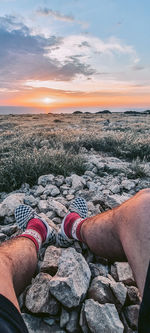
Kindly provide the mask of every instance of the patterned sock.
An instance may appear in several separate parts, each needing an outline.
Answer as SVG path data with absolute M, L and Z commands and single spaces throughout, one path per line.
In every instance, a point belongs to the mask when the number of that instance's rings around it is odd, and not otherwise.
M 81 235 L 80 233 L 81 227 L 85 219 L 82 219 L 78 213 L 73 212 L 71 213 L 70 213 L 66 216 L 64 224 L 64 231 L 68 238 L 72 238 L 77 240 L 82 241 Z
M 37 218 L 33 218 L 28 222 L 26 230 L 20 235 L 17 237 L 24 237 L 28 238 L 33 241 L 36 247 L 37 252 L 38 252 L 42 244 L 46 239 L 47 233 L 47 229 L 43 222 L 39 219 Z

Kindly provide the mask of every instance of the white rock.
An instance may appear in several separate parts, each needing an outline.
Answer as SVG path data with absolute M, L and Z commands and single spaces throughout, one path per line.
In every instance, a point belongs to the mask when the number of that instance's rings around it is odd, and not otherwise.
M 46 186 L 47 184 L 51 184 L 52 183 L 54 179 L 54 175 L 50 174 L 48 175 L 43 175 L 38 178 L 38 185 Z
M 88 291 L 88 297 L 93 299 L 96 301 L 97 301 L 102 304 L 109 303 L 114 303 L 114 299 L 113 294 L 110 288 L 110 280 L 107 278 L 103 276 L 97 276 L 97 277 L 93 279 L 90 287 Z
M 123 333 L 124 329 L 123 325 L 119 317 L 118 313 L 114 304 L 108 304 L 102 305 L 97 302 L 93 300 L 86 300 L 85 303 L 84 311 L 85 315 L 89 328 L 92 333 L 109 333 L 107 332 L 114 333 Z
M 4 200 L 0 205 L 0 217 L 4 217 L 5 215 L 9 216 L 13 215 L 15 210 L 19 205 L 24 203 L 24 199 L 25 195 L 24 193 L 15 193 L 10 195 L 6 198 Z
M 59 202 L 53 199 L 49 198 L 48 199 L 47 201 L 48 205 L 48 210 L 53 211 L 60 217 L 64 217 L 67 212 L 67 208 Z
M 81 254 L 76 252 L 74 248 L 68 248 L 62 252 L 59 262 L 58 270 L 56 275 L 54 276 L 50 282 L 50 291 L 55 297 L 58 301 L 68 308 L 70 308 L 78 306 L 85 296 L 87 292 L 89 285 L 91 274 L 89 267 L 84 258 Z
M 60 191 L 55 185 L 49 184 L 51 185 L 46 185 L 44 192 L 44 194 L 53 196 L 54 197 L 58 195 L 59 193 L 60 195 Z
M 44 213 L 48 212 L 49 208 L 49 206 L 47 200 L 40 200 L 38 204 L 38 207 L 39 211 Z
M 132 181 L 126 179 L 124 180 L 123 180 L 121 184 L 123 188 L 129 191 L 135 188 L 135 183 Z
M 135 284 L 135 282 L 131 268 L 128 263 L 129 262 L 115 262 L 114 265 L 111 266 L 111 272 L 114 278 L 118 280 L 116 281 L 122 282 L 128 285 L 133 284 Z
M 36 190 L 34 194 L 35 197 L 37 197 L 41 195 L 42 194 L 43 194 L 45 188 L 41 185 L 39 185 Z

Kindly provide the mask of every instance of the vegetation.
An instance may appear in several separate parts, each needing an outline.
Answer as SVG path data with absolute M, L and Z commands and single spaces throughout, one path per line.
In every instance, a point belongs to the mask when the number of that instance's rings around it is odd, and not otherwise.
M 68 175 L 72 172 L 79 174 L 83 174 L 85 170 L 85 165 L 86 155 L 81 153 L 85 150 L 89 155 L 93 150 L 104 155 L 114 156 L 132 162 L 133 169 L 128 174 L 128 178 L 145 177 L 147 174 L 147 169 L 143 168 L 143 159 L 145 164 L 150 161 L 150 115 L 141 115 L 138 117 L 133 115 L 112 113 L 113 114 L 96 114 L 82 113 L 79 118 L 75 114 L 57 115 L 52 114 L 42 115 L 16 115 L 0 116 L 0 156 L 1 160 L 0 167 L 0 191 L 9 191 L 18 188 L 22 183 L 26 182 L 32 185 L 36 183 L 37 179 L 40 175 L 48 173 Z

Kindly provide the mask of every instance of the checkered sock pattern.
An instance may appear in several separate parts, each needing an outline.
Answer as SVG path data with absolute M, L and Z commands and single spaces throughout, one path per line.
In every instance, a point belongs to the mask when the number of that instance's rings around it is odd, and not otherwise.
M 56 244 L 56 234 L 55 230 L 51 228 L 47 222 L 35 213 L 35 212 L 30 206 L 26 205 L 21 205 L 16 208 L 15 213 L 16 222 L 18 226 L 18 228 L 22 230 L 24 232 L 19 236 L 29 238 L 35 243 L 37 250 L 39 249 L 44 242 L 49 242 L 49 244 Z
M 71 245 L 75 239 L 78 240 L 82 241 L 81 234 L 81 228 L 82 224 L 87 216 L 87 211 L 88 213 L 86 201 L 82 198 L 78 197 L 70 205 L 68 214 L 65 217 L 62 222 L 60 231 L 58 233 L 57 240 L 57 244 L 62 247 L 67 247 Z

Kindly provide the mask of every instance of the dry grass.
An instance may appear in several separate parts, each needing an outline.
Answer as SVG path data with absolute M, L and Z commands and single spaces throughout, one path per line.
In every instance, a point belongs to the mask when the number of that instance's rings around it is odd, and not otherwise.
M 62 174 L 67 175 L 73 172 L 81 175 L 84 171 L 84 160 L 80 153 L 82 147 L 85 147 L 89 152 L 92 147 L 95 151 L 125 159 L 130 161 L 138 159 L 138 165 L 139 175 L 145 175 L 140 170 L 140 160 L 150 161 L 150 115 L 144 115 L 134 116 L 122 114 L 102 115 L 98 114 L 96 115 L 90 114 L 82 115 L 62 115 L 19 115 L 0 116 L 0 156 L 1 160 L 0 169 L 0 191 L 8 191 L 18 188 L 22 183 L 27 182 L 31 185 L 35 183 L 39 175 L 46 173 Z M 136 172 L 137 167 L 134 161 L 132 174 Z M 47 140 L 46 144 L 41 142 Z

